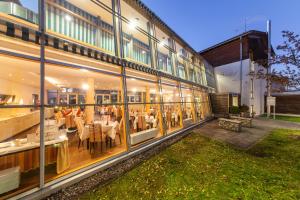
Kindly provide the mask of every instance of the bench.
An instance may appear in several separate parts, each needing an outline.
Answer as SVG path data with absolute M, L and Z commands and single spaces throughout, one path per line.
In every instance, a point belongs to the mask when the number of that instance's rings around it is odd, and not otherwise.
M 242 122 L 237 120 L 232 119 L 220 118 L 218 120 L 218 125 L 223 128 L 227 130 L 235 131 L 236 132 L 240 132 L 241 130 L 241 126 Z
M 231 119 L 237 120 L 242 122 L 241 123 L 242 127 L 246 127 L 251 128 L 252 126 L 252 118 L 248 118 L 235 116 L 230 116 L 230 120 Z

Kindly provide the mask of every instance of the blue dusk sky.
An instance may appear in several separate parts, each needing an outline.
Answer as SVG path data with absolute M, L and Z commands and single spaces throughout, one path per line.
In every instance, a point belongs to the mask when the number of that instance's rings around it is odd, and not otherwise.
M 247 30 L 254 30 L 266 31 L 266 22 L 268 18 L 272 21 L 272 45 L 275 47 L 282 42 L 281 31 L 286 29 L 294 32 L 300 34 L 300 0 L 183 0 L 143 0 L 144 3 L 153 11 L 178 34 L 196 50 L 199 51 L 237 35 Z M 21 0 L 24 6 L 37 10 L 37 0 Z

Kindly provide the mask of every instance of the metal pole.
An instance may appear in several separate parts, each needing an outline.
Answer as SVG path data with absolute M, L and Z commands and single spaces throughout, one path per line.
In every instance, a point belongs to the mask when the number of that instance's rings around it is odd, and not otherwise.
M 242 36 L 240 36 L 240 90 L 241 102 L 242 100 L 242 74 L 243 72 L 242 73 L 243 62 L 242 64 L 243 60 L 243 49 Z
M 45 67 L 45 1 L 43 0 L 39 0 L 39 21 L 40 41 L 40 157 L 40 167 L 39 165 L 40 173 L 39 181 L 40 185 L 40 189 L 44 187 L 44 179 L 45 167 L 44 169 L 45 163 L 45 156 L 44 135 L 44 87 Z
M 271 53 L 271 22 L 269 19 L 267 22 L 267 27 L 268 43 L 268 55 L 267 72 L 267 96 L 270 97 L 271 95 L 271 83 L 269 75 L 270 71 L 270 67 Z M 267 104 L 267 117 L 269 118 L 271 110 L 271 106 Z

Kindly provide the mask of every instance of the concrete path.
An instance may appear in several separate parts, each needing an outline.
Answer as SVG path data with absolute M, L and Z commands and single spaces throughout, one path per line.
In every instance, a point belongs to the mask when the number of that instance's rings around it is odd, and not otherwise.
M 289 122 L 276 120 L 271 120 L 259 118 L 253 120 L 254 128 L 247 128 L 243 127 L 242 132 L 238 133 L 220 128 L 218 125 L 217 120 L 212 121 L 207 123 L 202 127 L 194 131 L 201 135 L 218 141 L 227 143 L 232 145 L 237 148 L 242 149 L 248 149 L 267 136 L 273 129 L 280 128 L 289 129 L 300 130 L 300 123 Z

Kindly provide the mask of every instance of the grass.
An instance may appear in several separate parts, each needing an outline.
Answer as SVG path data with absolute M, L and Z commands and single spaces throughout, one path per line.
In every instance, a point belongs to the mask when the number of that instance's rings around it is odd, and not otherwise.
M 276 119 L 275 117 L 276 120 L 280 120 L 292 122 L 296 122 L 300 123 L 300 117 L 292 116 L 286 116 L 280 115 L 276 115 Z M 266 118 L 268 116 L 265 114 L 261 116 Z M 272 116 L 271 114 L 270 119 L 273 119 L 273 115 Z
M 81 199 L 163 199 L 275 199 L 300 199 L 300 131 L 295 131 L 279 129 L 274 131 L 264 140 L 251 149 L 247 151 L 236 150 L 224 144 L 209 140 L 194 133 L 138 166 L 129 172 L 115 180 L 109 183 L 81 196 Z

